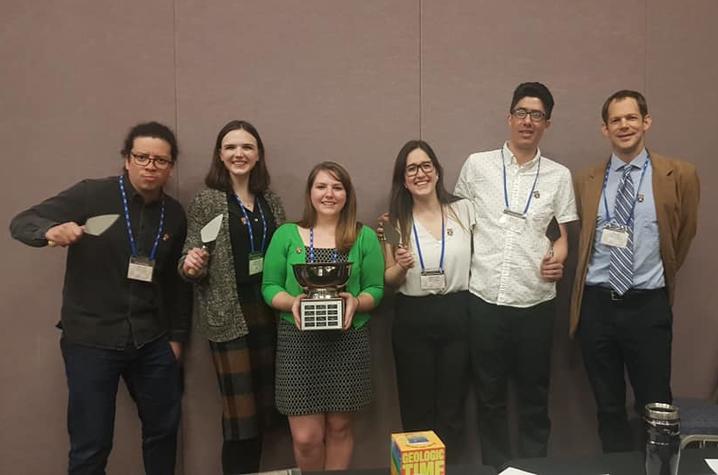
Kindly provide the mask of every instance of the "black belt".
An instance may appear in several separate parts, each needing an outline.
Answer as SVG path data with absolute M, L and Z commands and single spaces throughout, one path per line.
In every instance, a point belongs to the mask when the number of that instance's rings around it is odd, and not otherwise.
M 665 287 L 654 289 L 629 289 L 625 294 L 621 295 L 612 288 L 600 286 L 586 286 L 585 290 L 604 296 L 609 300 L 615 302 L 622 302 L 651 296 L 660 293 L 665 293 Z

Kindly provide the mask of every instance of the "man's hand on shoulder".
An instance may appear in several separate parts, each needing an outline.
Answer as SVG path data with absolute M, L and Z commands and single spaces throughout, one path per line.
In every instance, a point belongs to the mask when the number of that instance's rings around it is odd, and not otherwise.
M 75 243 L 84 236 L 84 230 L 81 226 L 74 222 L 67 222 L 62 224 L 51 227 L 45 234 L 49 246 L 53 247 L 56 246 L 60 246 L 65 247 Z
M 390 213 L 386 212 L 381 214 L 381 215 L 377 217 L 377 226 L 375 230 L 377 236 L 380 241 L 384 241 L 385 238 L 384 233 L 384 224 L 389 222 L 389 214 Z

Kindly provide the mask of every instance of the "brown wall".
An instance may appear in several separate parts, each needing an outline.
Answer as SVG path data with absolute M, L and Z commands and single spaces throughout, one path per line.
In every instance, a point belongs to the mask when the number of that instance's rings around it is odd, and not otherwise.
M 156 119 L 174 126 L 183 152 L 171 188 L 186 203 L 200 187 L 216 131 L 230 118 L 248 119 L 258 127 L 267 146 L 270 172 L 291 216 L 298 216 L 303 183 L 311 165 L 326 158 L 344 163 L 353 175 L 360 200 L 360 217 L 369 223 L 385 207 L 392 161 L 403 142 L 418 135 L 430 141 L 443 161 L 450 186 L 469 152 L 497 147 L 506 136 L 506 117 L 511 91 L 518 82 L 537 79 L 550 86 L 558 103 L 542 151 L 576 170 L 608 155 L 609 149 L 599 133 L 599 109 L 603 99 L 616 89 L 628 87 L 645 91 L 655 120 L 649 139 L 652 149 L 696 163 L 703 185 L 698 235 L 679 279 L 674 326 L 674 391 L 677 395 L 706 396 L 716 383 L 717 359 L 714 278 L 710 273 L 718 264 L 711 237 L 718 235 L 715 213 L 718 170 L 709 144 L 718 129 L 718 65 L 714 59 L 718 33 L 711 23 L 718 15 L 718 3 L 712 0 L 672 1 L 569 0 L 512 2 L 415 0 L 378 1 L 282 0 L 197 2 L 192 0 L 36 2 L 1 0 L 0 9 L 0 142 L 2 149 L 0 221 L 7 223 L 16 212 L 86 177 L 116 174 L 121 164 L 118 151 L 127 128 L 139 120 Z M 62 473 L 68 447 L 65 426 L 66 388 L 54 322 L 58 319 L 64 252 L 57 249 L 31 249 L 11 240 L 8 233 L 2 234 L 4 274 L 0 297 L 2 319 L 0 381 L 0 473 Z M 566 339 L 568 276 L 561 288 L 561 306 L 556 328 L 552 393 L 552 454 L 578 454 L 598 451 L 593 404 L 575 343 Z M 196 337 L 187 355 L 181 461 L 185 474 L 219 473 L 219 399 L 205 343 Z M 386 466 L 389 431 L 400 429 L 389 340 L 391 298 L 377 312 L 371 326 L 377 402 L 357 418 L 355 466 Z M 139 430 L 133 406 L 123 388 L 119 397 L 115 443 L 109 474 L 140 473 Z M 284 467 L 292 462 L 287 434 L 274 435 L 268 439 L 263 468 Z

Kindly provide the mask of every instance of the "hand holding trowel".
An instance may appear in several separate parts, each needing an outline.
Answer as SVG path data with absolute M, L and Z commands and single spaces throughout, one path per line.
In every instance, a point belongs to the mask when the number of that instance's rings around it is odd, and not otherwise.
M 384 241 L 395 247 L 394 259 L 403 269 L 407 270 L 414 266 L 414 259 L 410 249 L 409 249 L 401 243 L 401 237 L 399 232 L 391 223 L 387 222 L 383 227 L 383 235 Z
M 560 280 L 563 275 L 563 262 L 557 261 L 554 257 L 554 244 L 561 236 L 561 231 L 558 223 L 555 217 L 553 217 L 548 226 L 545 234 L 551 243 L 548 251 L 541 264 L 541 274 L 544 279 L 545 280 L 553 282 Z
M 61 246 L 66 246 L 72 244 L 78 240 L 85 234 L 99 236 L 115 223 L 119 216 L 118 214 L 105 214 L 91 217 L 86 220 L 85 224 L 81 226 L 74 222 L 68 222 L 50 228 L 45 235 L 50 247 Z
M 549 239 L 550 243 L 550 248 L 547 255 L 550 257 L 554 257 L 554 252 L 553 247 L 555 242 L 561 237 L 561 233 L 559 227 L 559 225 L 555 217 L 553 217 L 548 226 L 545 235 Z
M 220 231 L 224 215 L 220 214 L 211 219 L 201 230 L 200 235 L 202 243 L 202 248 L 194 248 L 189 250 L 185 259 L 183 266 L 184 272 L 189 276 L 196 276 L 206 265 L 209 255 L 209 249 L 216 240 Z

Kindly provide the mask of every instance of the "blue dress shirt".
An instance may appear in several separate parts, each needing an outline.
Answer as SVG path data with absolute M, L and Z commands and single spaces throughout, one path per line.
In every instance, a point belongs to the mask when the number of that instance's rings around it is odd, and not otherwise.
M 645 162 L 650 159 L 645 148 L 630 163 L 632 180 L 637 187 L 633 226 L 634 270 L 633 289 L 653 289 L 665 287 L 664 271 L 660 253 L 659 233 L 652 187 L 652 167 L 649 161 L 642 182 L 641 178 Z M 610 247 L 600 243 L 602 231 L 608 223 L 605 203 L 607 203 L 611 218 L 615 218 L 614 210 L 617 191 L 623 172 L 624 162 L 614 154 L 611 158 L 608 179 L 599 203 L 593 249 L 587 272 L 586 285 L 595 285 L 608 287 L 610 259 Z

